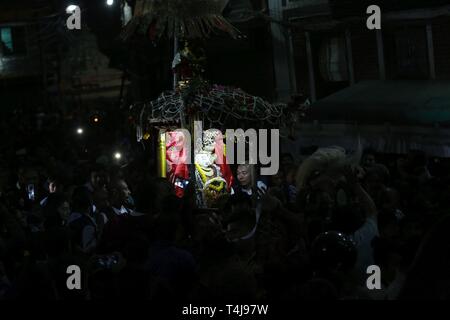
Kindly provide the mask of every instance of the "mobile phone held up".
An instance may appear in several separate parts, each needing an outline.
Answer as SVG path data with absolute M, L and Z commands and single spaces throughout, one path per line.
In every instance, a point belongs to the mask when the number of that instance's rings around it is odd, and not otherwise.
M 119 260 L 118 256 L 113 254 L 114 255 L 108 255 L 102 256 L 97 259 L 97 264 L 100 268 L 105 269 L 110 269 L 114 266 L 119 262 Z
M 259 200 L 265 195 L 267 191 L 267 187 L 266 184 L 261 181 L 257 181 L 257 199 Z
M 35 188 L 34 184 L 29 184 L 27 187 L 28 200 L 29 199 L 31 201 L 35 201 Z

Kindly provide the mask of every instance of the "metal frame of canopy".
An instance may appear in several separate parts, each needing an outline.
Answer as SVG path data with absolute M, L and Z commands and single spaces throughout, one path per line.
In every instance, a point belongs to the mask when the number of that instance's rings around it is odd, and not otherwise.
M 287 129 L 296 119 L 296 115 L 292 114 L 286 104 L 272 104 L 259 97 L 251 95 L 239 89 L 215 85 L 206 85 L 196 90 L 186 93 L 179 89 L 163 93 L 157 99 L 141 105 L 134 106 L 137 122 L 137 140 L 141 141 L 147 132 L 158 129 L 158 151 L 159 175 L 165 177 L 165 132 L 177 129 L 188 129 L 190 133 L 194 131 L 194 121 L 201 121 L 205 130 L 214 129 L 223 130 L 229 128 L 241 128 L 245 130 L 251 128 L 279 128 L 283 126 Z M 199 148 L 197 140 L 195 141 L 194 150 Z
M 147 34 L 153 40 L 159 39 L 164 34 L 171 38 L 181 38 L 185 39 L 200 38 L 207 38 L 218 31 L 224 32 L 235 38 L 239 37 L 240 32 L 222 16 L 222 12 L 230 0 L 137 0 L 134 17 L 127 25 L 122 33 L 121 37 L 125 40 L 132 36 L 136 32 Z

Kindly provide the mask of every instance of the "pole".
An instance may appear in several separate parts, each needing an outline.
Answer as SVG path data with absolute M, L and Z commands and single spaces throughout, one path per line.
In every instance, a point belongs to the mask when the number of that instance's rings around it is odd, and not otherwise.
M 178 38 L 175 34 L 174 36 L 174 42 L 173 46 L 174 46 L 173 58 L 174 60 L 177 54 L 179 49 L 179 45 Z M 178 77 L 176 73 L 174 71 L 173 76 L 173 90 L 175 91 L 177 87 L 178 81 Z

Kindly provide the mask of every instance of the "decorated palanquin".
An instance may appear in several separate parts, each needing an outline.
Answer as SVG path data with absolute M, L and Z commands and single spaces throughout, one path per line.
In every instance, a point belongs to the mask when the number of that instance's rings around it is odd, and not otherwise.
M 195 122 L 201 123 L 208 128 L 241 128 L 245 130 L 249 128 L 275 128 L 292 127 L 297 118 L 296 114 L 283 104 L 272 104 L 259 97 L 253 96 L 238 88 L 212 85 L 205 80 L 192 80 L 187 86 L 178 86 L 175 90 L 162 93 L 158 98 L 142 105 L 132 106 L 136 113 L 137 141 L 144 141 L 148 132 L 159 133 L 152 137 L 158 136 L 158 158 L 159 176 L 168 178 L 174 185 L 178 196 L 183 197 L 187 188 L 195 183 L 195 191 L 197 198 L 197 204 L 201 207 L 214 208 L 218 198 L 225 194 L 229 193 L 233 184 L 233 178 L 230 167 L 226 159 L 226 148 L 223 135 L 220 130 L 211 129 L 204 131 L 200 141 L 192 141 L 186 135 L 196 131 Z M 227 148 L 236 148 L 233 144 Z
M 148 140 L 155 141 L 154 137 L 158 137 L 158 174 L 167 178 L 174 184 L 178 197 L 184 197 L 187 188 L 195 184 L 195 192 L 198 204 L 202 207 L 214 207 L 218 198 L 230 192 L 233 182 L 233 177 L 226 159 L 226 150 L 221 131 L 212 129 L 240 128 L 244 129 L 253 128 L 293 128 L 300 110 L 281 103 L 272 104 L 259 97 L 249 94 L 238 88 L 213 84 L 203 78 L 206 56 L 201 43 L 217 33 L 227 34 L 234 38 L 244 37 L 241 33 L 221 15 L 229 0 L 137 0 L 133 19 L 127 24 L 121 36 L 126 41 L 136 34 L 148 36 L 155 44 L 166 37 L 174 40 L 174 57 L 172 67 L 174 74 L 174 83 L 173 90 L 163 92 L 155 100 L 131 106 L 138 142 Z M 210 130 L 202 131 L 202 136 L 193 143 L 186 133 L 195 131 L 195 122 L 200 123 Z M 194 155 L 192 160 L 191 149 Z

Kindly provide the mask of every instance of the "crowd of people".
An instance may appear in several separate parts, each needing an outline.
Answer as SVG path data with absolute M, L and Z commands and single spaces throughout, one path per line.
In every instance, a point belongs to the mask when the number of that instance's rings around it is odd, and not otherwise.
M 188 185 L 183 198 L 176 197 L 172 184 L 153 173 L 151 160 L 132 156 L 126 165 L 101 160 L 112 150 L 107 138 L 92 137 L 81 144 L 78 136 L 63 123 L 44 126 L 36 131 L 33 121 L 27 122 L 23 115 L 10 115 L 18 118 L 1 124 L 3 140 L 0 167 L 0 299 L 62 299 L 91 300 L 117 298 L 163 301 L 277 301 L 363 299 L 383 300 L 433 298 L 449 298 L 450 279 L 446 274 L 450 252 L 445 235 L 450 222 L 446 217 L 450 206 L 450 188 L 447 163 L 441 159 L 430 159 L 422 151 L 412 151 L 407 155 L 383 155 L 370 150 L 365 151 L 359 163 L 315 166 L 304 175 L 306 163 L 325 150 L 319 149 L 308 159 L 296 162 L 297 154 L 283 154 L 278 175 L 258 178 L 252 165 L 240 165 L 233 169 L 236 176 L 233 194 L 222 197 L 215 208 L 206 209 L 197 207 L 194 190 Z M 74 265 L 82 270 L 81 289 L 70 290 L 67 285 L 67 268 Z M 367 285 L 367 267 L 377 265 L 381 272 L 381 287 L 371 291 Z

